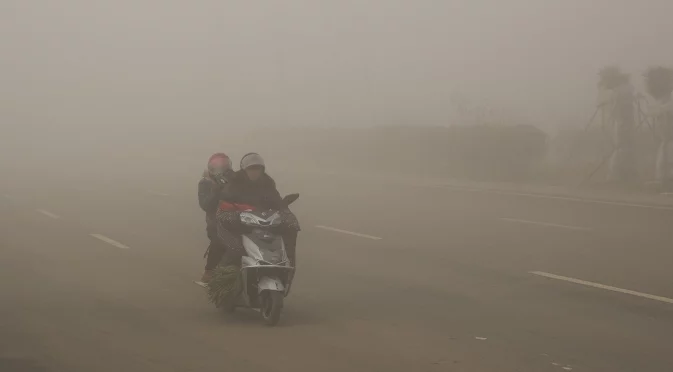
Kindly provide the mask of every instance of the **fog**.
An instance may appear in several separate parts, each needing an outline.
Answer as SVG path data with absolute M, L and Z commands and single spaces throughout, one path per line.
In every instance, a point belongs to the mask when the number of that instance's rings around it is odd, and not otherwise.
M 673 66 L 673 0 L 98 0 L 0 0 L 0 371 L 150 372 L 155 371 L 333 371 L 671 371 L 673 224 L 673 158 L 658 169 L 669 176 L 655 177 L 655 157 L 665 158 L 666 143 L 644 125 L 633 131 L 634 99 L 622 99 L 611 128 L 582 129 L 596 108 L 598 69 L 618 64 L 641 92 L 642 73 L 652 65 Z M 203 172 L 210 154 L 226 151 L 235 167 L 246 152 L 260 152 L 280 194 L 302 195 L 291 207 L 300 224 L 296 281 L 277 278 L 295 270 L 285 266 L 275 213 L 250 230 L 250 217 L 212 215 L 225 197 Z M 245 244 L 269 244 L 268 251 L 245 276 L 246 289 L 281 313 L 278 329 L 263 328 L 260 315 L 248 309 L 216 309 L 195 281 L 208 281 L 211 267 L 222 264 L 212 252 L 235 249 L 239 234 L 252 234 Z M 230 224 L 232 234 L 214 234 L 213 223 L 206 234 L 206 219 Z M 472 120 L 470 108 L 491 110 L 489 121 Z
M 595 73 L 602 65 L 615 63 L 638 76 L 648 65 L 673 61 L 673 52 L 665 46 L 666 36 L 673 34 L 670 2 L 652 0 L 640 3 L 625 1 L 439 1 L 251 1 L 134 1 L 94 2 L 79 0 L 30 2 L 5 0 L 1 7 L 3 121 L 12 125 L 24 124 L 62 129 L 88 127 L 142 128 L 264 124 L 368 125 L 401 121 L 406 124 L 445 123 L 452 117 L 448 103 L 457 95 L 521 112 L 546 125 L 561 125 L 560 120 L 588 114 L 595 96 Z
M 510 121 L 535 125 L 550 133 L 561 127 L 583 125 L 595 105 L 596 70 L 607 64 L 617 64 L 637 78 L 647 66 L 673 62 L 673 51 L 665 45 L 673 31 L 669 16 L 672 6 L 667 0 L 651 0 L 647 2 L 518 0 L 505 1 L 308 1 L 137 1 L 93 2 L 84 0 L 30 1 L 4 0 L 0 6 L 0 62 L 2 126 L 5 149 L 33 145 L 77 152 L 88 141 L 130 145 L 134 142 L 171 144 L 189 138 L 191 143 L 206 142 L 224 132 L 256 126 L 326 126 L 359 127 L 387 125 L 448 125 L 461 123 L 455 109 L 461 105 L 486 106 L 512 115 Z

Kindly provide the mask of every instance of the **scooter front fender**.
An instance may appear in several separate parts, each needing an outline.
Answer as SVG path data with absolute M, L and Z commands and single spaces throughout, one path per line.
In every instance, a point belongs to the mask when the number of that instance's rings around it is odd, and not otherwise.
M 274 291 L 279 291 L 284 292 L 285 288 L 281 280 L 276 277 L 271 277 L 265 276 L 261 277 L 258 283 L 258 294 L 265 290 Z

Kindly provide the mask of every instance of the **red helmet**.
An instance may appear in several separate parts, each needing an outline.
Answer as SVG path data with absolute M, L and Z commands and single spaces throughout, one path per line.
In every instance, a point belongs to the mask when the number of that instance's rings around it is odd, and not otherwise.
M 223 153 L 215 153 L 209 158 L 208 163 L 208 172 L 212 175 L 222 175 L 227 170 L 231 169 L 232 167 L 231 159 L 227 155 Z

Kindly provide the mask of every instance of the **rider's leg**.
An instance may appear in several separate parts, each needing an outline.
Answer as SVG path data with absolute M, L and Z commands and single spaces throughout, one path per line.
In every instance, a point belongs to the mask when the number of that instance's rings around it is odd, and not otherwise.
M 296 247 L 298 232 L 297 230 L 288 230 L 283 233 L 283 239 L 285 247 L 286 252 L 291 265 L 294 269 L 289 273 L 288 280 L 288 286 L 291 288 L 295 275 L 297 266 Z M 289 295 L 289 289 L 287 293 Z
M 300 229 L 299 223 L 297 217 L 288 209 L 281 211 L 281 216 L 283 223 L 283 239 L 285 246 L 286 252 L 291 263 L 293 267 L 296 267 L 297 261 L 296 252 L 297 236 Z
M 298 231 L 294 230 L 287 230 L 283 235 L 283 240 L 288 258 L 290 261 L 292 266 L 296 268 L 297 265 L 296 248 L 298 233 Z
M 207 260 L 204 272 L 201 281 L 205 283 L 209 282 L 212 277 L 213 271 L 221 259 L 224 254 L 224 246 L 217 235 L 216 227 L 215 229 L 214 226 L 207 226 L 207 235 L 210 240 L 210 243 L 208 247 L 204 256 Z
M 208 249 L 207 256 L 207 260 L 205 270 L 208 271 L 215 269 L 221 260 L 226 250 L 224 245 L 217 239 L 210 241 Z
M 222 228 L 218 229 L 218 235 L 223 244 L 226 248 L 221 259 L 221 265 L 226 266 L 233 265 L 241 267 L 241 261 L 244 251 L 241 235 Z

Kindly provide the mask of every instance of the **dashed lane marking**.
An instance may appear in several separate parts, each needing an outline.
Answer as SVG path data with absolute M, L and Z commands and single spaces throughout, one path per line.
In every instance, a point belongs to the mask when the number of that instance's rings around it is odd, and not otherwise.
M 102 235 L 98 234 L 90 234 L 90 236 L 104 242 L 117 248 L 124 249 L 129 249 L 131 248 L 121 243 Z
M 332 227 L 320 225 L 314 226 L 321 229 L 340 233 L 363 238 L 374 240 L 383 240 L 381 239 L 383 238 L 370 235 L 354 232 L 340 229 Z
M 673 304 L 673 299 L 655 295 L 635 291 L 606 285 L 563 276 L 539 271 L 533 271 L 529 273 L 544 277 L 573 283 L 591 287 L 635 296 L 657 301 L 666 303 Z
M 58 219 L 62 218 L 60 216 L 46 210 L 41 209 L 37 209 L 37 212 L 42 214 L 50 218 L 54 219 Z

